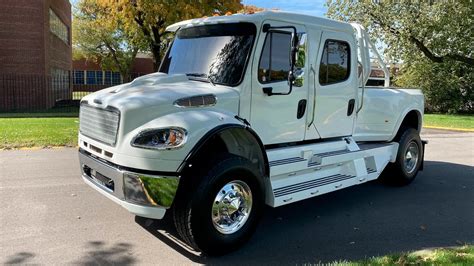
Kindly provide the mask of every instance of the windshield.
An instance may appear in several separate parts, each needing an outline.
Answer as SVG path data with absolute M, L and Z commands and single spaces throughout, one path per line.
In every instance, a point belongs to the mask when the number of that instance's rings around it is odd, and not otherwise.
M 232 86 L 236 86 L 241 82 L 255 37 L 256 31 L 255 25 L 251 23 L 227 23 L 225 24 L 197 26 L 179 30 L 160 67 L 160 72 L 171 74 L 185 74 L 191 79 L 206 81 L 213 83 Z

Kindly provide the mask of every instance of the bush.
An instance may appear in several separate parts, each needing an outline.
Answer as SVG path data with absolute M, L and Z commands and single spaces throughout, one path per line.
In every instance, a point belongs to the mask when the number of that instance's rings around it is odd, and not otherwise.
M 405 64 L 402 68 L 400 74 L 396 79 L 396 84 L 405 87 L 412 87 L 422 89 L 425 95 L 425 106 L 426 112 L 457 113 L 474 113 L 474 92 L 473 88 L 474 80 L 474 68 L 462 63 L 453 61 L 440 63 L 433 63 L 427 60 L 421 60 L 411 64 Z

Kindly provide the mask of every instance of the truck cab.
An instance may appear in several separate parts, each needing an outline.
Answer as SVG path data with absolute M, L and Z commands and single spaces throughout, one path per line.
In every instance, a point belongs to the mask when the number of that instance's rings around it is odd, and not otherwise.
M 208 254 L 222 254 L 238 248 L 253 234 L 265 204 L 276 207 L 362 183 L 382 177 L 388 184 L 409 184 L 422 167 L 424 145 L 419 136 L 423 112 L 423 94 L 418 90 L 390 88 L 388 71 L 383 61 L 361 26 L 317 17 L 281 12 L 269 11 L 255 14 L 244 14 L 187 20 L 167 27 L 175 36 L 164 57 L 158 72 L 138 78 L 129 83 L 105 89 L 82 98 L 80 111 L 79 156 L 83 179 L 87 184 L 136 215 L 156 219 L 171 215 L 182 238 L 191 246 Z M 372 55 L 384 69 L 386 77 L 385 87 L 365 87 L 370 71 Z

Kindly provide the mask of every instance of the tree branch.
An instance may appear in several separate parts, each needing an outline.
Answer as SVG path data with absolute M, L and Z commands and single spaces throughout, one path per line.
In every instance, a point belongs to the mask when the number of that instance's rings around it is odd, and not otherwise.
M 446 59 L 449 59 L 465 63 L 471 66 L 474 66 L 474 59 L 469 57 L 456 54 L 447 54 L 443 56 L 438 56 L 433 53 L 423 42 L 415 37 L 409 33 L 408 40 L 416 46 L 427 58 L 433 62 L 438 63 L 445 62 Z M 375 24 L 377 24 L 386 30 L 393 34 L 397 36 L 402 37 L 403 34 L 397 29 L 385 23 L 372 12 L 368 12 L 373 19 Z
M 143 17 L 143 12 L 141 11 L 137 11 L 137 13 L 134 17 L 135 22 L 140 26 L 140 28 L 145 36 L 150 37 L 151 37 L 151 34 L 147 27 L 145 25 Z
M 123 70 L 117 55 L 115 50 L 108 42 L 104 42 L 105 46 L 108 48 L 111 53 L 114 60 L 118 68 L 121 73 L 123 72 Z

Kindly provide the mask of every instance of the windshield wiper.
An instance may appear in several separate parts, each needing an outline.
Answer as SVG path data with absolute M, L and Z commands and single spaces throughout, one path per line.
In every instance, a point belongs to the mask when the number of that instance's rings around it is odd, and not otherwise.
M 186 73 L 186 76 L 196 77 L 205 79 L 214 86 L 215 86 L 215 84 L 213 80 L 209 77 L 209 75 L 202 73 Z

